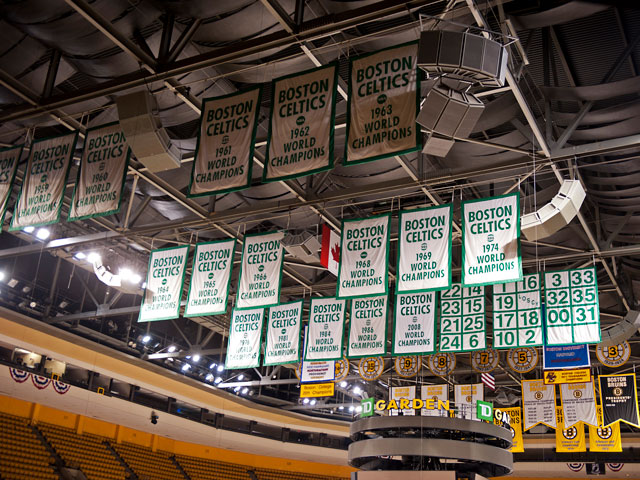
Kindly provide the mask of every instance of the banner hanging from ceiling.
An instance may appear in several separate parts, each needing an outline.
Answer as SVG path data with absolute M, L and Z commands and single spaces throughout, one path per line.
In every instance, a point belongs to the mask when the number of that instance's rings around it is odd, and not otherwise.
M 494 408 L 494 424 L 508 428 L 511 432 L 512 436 L 512 447 L 508 450 L 514 453 L 520 453 L 524 452 L 524 447 L 522 427 L 521 407 L 501 408 Z
M 451 242 L 452 208 L 451 204 L 423 209 L 401 211 L 399 215 L 397 286 L 397 293 L 419 292 L 451 288 Z
M 188 296 L 184 316 L 189 317 L 207 315 L 220 315 L 226 312 L 232 269 L 234 260 L 235 240 L 231 239 L 197 244 L 193 258 L 193 264 Z
M 278 305 L 269 309 L 267 328 L 267 337 L 263 364 L 267 366 L 299 362 L 300 328 L 303 304 L 303 300 Z
M 272 100 L 266 158 L 263 173 L 263 181 L 275 181 L 309 175 L 333 168 L 334 158 L 334 131 L 336 96 L 338 73 L 337 62 L 329 65 L 275 79 L 272 84 Z
M 440 401 L 445 402 L 449 402 L 449 384 L 440 384 L 438 385 L 422 385 L 421 390 L 421 400 L 432 400 L 436 407 L 440 405 Z M 421 416 L 434 416 L 449 417 L 449 411 L 443 409 L 431 408 L 425 408 L 421 409 Z
M 485 304 L 484 287 L 462 287 L 461 284 L 455 283 L 450 290 L 441 290 L 440 295 L 441 304 L 440 313 L 440 331 L 439 350 L 443 352 L 460 352 L 478 350 L 484 350 L 486 346 Z
M 593 452 L 622 452 L 621 435 L 619 422 L 617 422 L 605 427 L 603 426 L 602 411 L 602 407 L 598 405 L 597 409 L 598 427 L 589 426 L 589 450 Z
M 597 422 L 595 396 L 595 388 L 592 382 L 583 383 L 561 384 L 560 389 L 561 405 L 563 409 L 564 424 L 564 428 L 568 428 L 579 422 L 582 422 L 587 425 L 592 425 L 597 427 Z
M 234 309 L 231 320 L 230 325 L 225 364 L 225 368 L 230 369 L 252 368 L 260 366 L 260 351 L 263 326 L 264 309 L 260 308 L 251 310 L 238 310 Z
M 252 89 L 214 98 L 203 99 L 201 119 L 188 193 L 189 197 L 217 194 L 248 188 L 251 183 L 251 177 L 255 139 L 260 109 L 261 88 Z
M 29 226 L 39 226 L 54 223 L 59 221 L 69 171 L 77 138 L 77 132 L 45 139 L 33 140 L 20 193 L 17 201 L 12 219 L 10 230 L 19 230 Z
M 581 422 L 568 428 L 563 428 L 564 422 L 562 407 L 556 407 L 556 412 L 557 426 L 555 434 L 556 440 L 556 452 L 562 452 L 566 453 L 571 452 L 585 452 L 586 448 L 585 427 Z
M 342 353 L 343 335 L 346 306 L 346 301 L 333 298 L 312 298 L 311 301 L 307 336 L 306 340 L 305 361 L 314 360 L 342 360 Z
M 126 173 L 131 151 L 127 144 L 119 121 L 87 130 L 84 147 L 68 217 L 69 221 L 79 220 L 118 213 L 120 209 Z
M 18 165 L 23 151 L 23 145 L 0 149 L 0 226 L 4 224 L 4 219 L 14 183 Z
M 340 264 L 337 287 L 337 298 L 348 298 L 386 295 L 388 291 L 388 264 L 390 233 L 390 214 L 383 214 L 364 219 L 343 220 L 340 254 Z
M 522 279 L 522 264 L 520 246 L 520 216 L 519 193 L 515 193 L 506 195 L 484 199 L 462 202 L 463 253 L 462 258 L 462 284 L 466 286 L 491 284 L 518 281 Z
M 629 374 L 607 375 L 601 375 L 598 377 L 601 402 L 603 410 L 603 425 L 608 426 L 618 421 L 622 421 L 636 427 L 640 427 L 638 405 L 636 378 L 634 373 Z
M 236 309 L 276 306 L 279 302 L 284 252 L 282 241 L 285 234 L 284 230 L 269 233 L 251 234 L 245 235 L 236 303 Z
M 392 350 L 393 355 L 426 354 L 435 352 L 436 334 L 436 322 L 437 296 L 436 292 L 397 294 L 394 313 L 394 324 Z
M 551 428 L 556 428 L 556 397 L 554 385 L 546 385 L 541 378 L 540 380 L 522 380 L 522 396 L 523 400 L 524 428 L 525 432 L 531 428 L 539 424 L 543 424 Z
M 154 321 L 178 318 L 179 314 L 189 246 L 180 246 L 155 250 L 151 252 L 149 262 L 146 280 L 146 285 L 139 314 L 138 322 Z
M 419 112 L 419 75 L 417 67 L 418 42 L 412 42 L 360 56 L 351 60 L 350 65 L 345 161 L 346 165 L 375 160 L 395 155 L 405 154 L 420 149 L 421 137 L 415 120 Z
M 386 351 L 387 307 L 387 295 L 377 297 L 361 298 L 356 298 L 351 301 L 350 318 L 350 325 L 347 349 L 347 358 L 355 358 L 384 355 Z
M 393 401 L 396 406 L 401 408 L 389 408 L 389 416 L 398 416 L 401 410 L 404 416 L 416 416 L 416 410 L 412 408 L 412 402 L 416 395 L 416 386 L 400 386 L 398 387 L 390 387 L 389 400 L 389 407 L 394 406 Z
M 458 410 L 458 417 L 473 420 L 478 420 L 477 413 L 476 404 L 478 400 L 483 401 L 484 399 L 484 384 L 481 383 L 474 384 L 462 385 L 458 384 L 454 386 L 454 392 L 455 404 Z

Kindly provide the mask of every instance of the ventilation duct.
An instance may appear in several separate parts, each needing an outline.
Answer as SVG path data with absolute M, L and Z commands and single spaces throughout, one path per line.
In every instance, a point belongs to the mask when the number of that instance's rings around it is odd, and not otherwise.
M 605 348 L 619 344 L 633 336 L 640 328 L 640 312 L 632 310 L 630 310 L 621 322 L 606 330 L 602 331 L 602 338 L 599 345 Z
M 282 241 L 284 249 L 291 255 L 307 263 L 316 263 L 320 261 L 319 252 L 321 248 L 321 245 L 316 236 L 313 235 L 308 232 L 304 232 L 296 235 L 286 235 Z

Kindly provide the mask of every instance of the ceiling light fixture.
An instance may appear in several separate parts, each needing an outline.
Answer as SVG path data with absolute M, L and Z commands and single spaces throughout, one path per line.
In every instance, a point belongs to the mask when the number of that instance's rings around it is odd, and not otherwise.
M 168 352 L 171 353 L 175 352 L 176 351 L 176 347 L 172 345 L 168 347 Z
M 193 361 L 197 363 L 198 362 L 200 361 L 201 357 L 199 354 L 195 354 L 194 356 L 193 354 Z
M 217 377 L 214 382 L 216 384 L 217 384 L 221 383 L 223 379 L 221 377 Z
M 93 263 L 100 262 L 101 258 L 101 257 L 98 253 L 94 252 L 92 252 L 88 254 L 87 259 L 90 263 Z
M 77 252 L 74 256 L 77 260 L 82 260 L 86 258 L 86 254 L 85 253 L 80 251 L 81 252 Z
M 35 228 L 36 227 L 30 226 L 28 226 L 23 229 L 23 230 L 25 233 L 29 233 L 29 234 L 34 232 Z
M 48 239 L 51 233 L 49 229 L 45 228 L 41 228 L 37 231 L 36 236 L 37 238 L 41 240 L 45 240 Z
M 151 340 L 151 337 L 149 335 L 145 335 L 142 339 L 142 342 L 146 344 L 147 343 Z

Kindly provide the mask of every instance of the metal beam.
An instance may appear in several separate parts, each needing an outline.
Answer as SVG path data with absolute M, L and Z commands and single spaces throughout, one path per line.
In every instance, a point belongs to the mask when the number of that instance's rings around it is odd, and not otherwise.
M 43 90 L 42 97 L 46 98 L 51 96 L 54 87 L 57 74 L 61 57 L 61 52 L 57 49 L 53 49 L 47 73 Z
M 169 64 L 176 60 L 179 55 L 184 49 L 195 33 L 201 24 L 203 19 L 193 19 L 188 26 L 184 29 L 172 48 L 171 48 L 165 61 L 166 64 Z
M 261 2 L 265 8 L 269 11 L 271 15 L 277 19 L 278 21 L 288 33 L 293 33 L 297 30 L 296 26 L 292 21 L 287 13 L 277 0 L 261 0 Z

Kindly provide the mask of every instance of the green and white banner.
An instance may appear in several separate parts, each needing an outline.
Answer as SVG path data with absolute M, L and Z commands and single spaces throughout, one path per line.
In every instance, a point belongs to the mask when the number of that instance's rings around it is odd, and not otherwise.
M 350 65 L 347 126 L 345 156 L 345 164 L 353 164 L 411 152 L 420 149 L 421 137 L 415 120 L 419 112 L 419 82 L 417 64 L 418 45 L 417 41 L 363 55 L 352 60 Z
M 338 360 L 342 359 L 342 351 L 344 322 L 346 306 L 346 301 L 333 298 L 312 298 L 311 302 L 305 353 L 304 361 L 317 360 Z
M 276 306 L 279 302 L 284 252 L 282 242 L 285 234 L 284 230 L 262 234 L 254 234 L 245 236 L 237 296 L 236 301 L 236 308 L 240 309 Z
M 230 281 L 234 259 L 235 239 L 196 244 L 193 260 L 192 274 L 184 317 L 189 317 L 207 315 L 218 315 L 226 312 Z
M 401 211 L 399 217 L 399 246 L 397 276 L 397 292 L 408 293 L 451 288 L 451 240 L 452 208 L 451 204 L 422 209 Z
M 522 279 L 522 265 L 520 247 L 520 217 L 519 194 L 514 193 L 497 197 L 463 202 L 462 207 L 463 249 L 462 284 L 466 286 L 485 285 L 518 281 Z
M 155 250 L 151 252 L 146 280 L 146 285 L 139 314 L 138 322 L 165 320 L 179 317 L 179 313 L 189 247 L 181 246 Z
M 300 329 L 303 301 L 299 301 L 282 304 L 269 309 L 266 346 L 264 360 L 265 366 L 299 362 Z
M 11 223 L 10 230 L 19 230 L 29 226 L 38 226 L 54 223 L 59 221 L 66 184 L 77 137 L 77 132 L 46 139 L 35 140 L 32 144 L 20 194 L 17 201 Z
M 436 320 L 437 294 L 433 292 L 423 292 L 425 293 L 396 294 L 395 316 L 393 340 L 393 355 L 429 354 L 435 352 L 436 336 Z
M 0 229 L 4 221 L 4 218 L 12 190 L 17 170 L 17 166 L 20 160 L 23 148 L 23 145 L 1 149 L 0 150 Z
M 250 187 L 254 146 L 260 108 L 260 88 L 253 89 L 219 97 L 203 99 L 201 120 L 188 193 L 189 197 L 217 194 Z
M 264 309 L 260 308 L 259 309 L 245 310 L 239 311 L 234 309 L 231 320 L 227 348 L 225 364 L 226 369 L 254 368 L 259 366 L 261 341 L 263 327 Z
M 390 234 L 389 229 L 390 217 L 389 213 L 364 219 L 343 220 L 337 293 L 337 298 L 347 298 L 377 296 L 388 293 L 388 261 Z
M 351 301 L 349 338 L 347 348 L 347 357 L 351 358 L 355 358 L 384 355 L 386 351 L 387 307 L 387 295 L 377 297 L 357 298 Z
M 68 219 L 70 221 L 78 220 L 117 213 L 120 209 L 121 201 L 130 151 L 119 123 L 115 122 L 110 124 L 99 126 L 88 130 L 85 141 L 85 145 L 77 178 Z
M 333 168 L 334 130 L 337 81 L 338 75 L 336 62 L 330 65 L 275 79 L 272 86 L 273 95 L 270 119 L 267 152 L 263 174 L 263 181 L 275 181 L 308 175 Z

